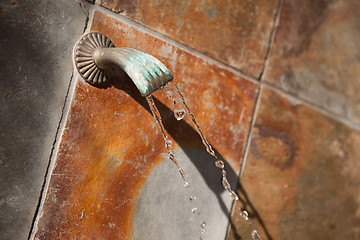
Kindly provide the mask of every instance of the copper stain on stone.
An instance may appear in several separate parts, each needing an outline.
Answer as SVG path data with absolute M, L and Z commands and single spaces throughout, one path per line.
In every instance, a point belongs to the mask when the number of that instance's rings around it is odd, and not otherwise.
M 245 237 L 245 230 L 239 220 L 238 206 L 249 212 L 250 217 L 263 239 L 358 239 L 360 222 L 360 192 L 358 187 L 360 183 L 359 159 L 360 155 L 357 147 L 360 137 L 360 132 L 323 115 L 304 105 L 294 103 L 280 94 L 265 87 L 262 91 L 259 109 L 256 120 L 246 167 L 241 182 L 239 194 L 246 193 L 247 199 L 242 197 L 243 203 L 236 202 L 232 216 L 232 222 L 227 240 Z
M 101 0 L 100 4 L 115 11 L 122 10 L 124 15 L 149 27 L 165 34 L 187 45 L 212 57 L 228 64 L 246 73 L 255 77 L 259 76 L 262 70 L 275 15 L 279 2 L 278 0 L 264 1 L 247 1 L 243 0 L 239 1 L 234 0 L 225 2 L 217 0 L 205 1 L 200 1 L 194 0 L 190 1 L 153 1 L 149 0 L 145 1 L 118 1 L 120 0 L 111 1 Z
M 267 159 L 270 163 L 275 165 L 282 170 L 289 168 L 294 164 L 294 160 L 295 150 L 293 144 L 289 138 L 284 134 L 282 134 L 277 131 L 273 129 L 263 128 L 265 127 L 255 125 L 251 145 L 251 152 L 258 158 L 262 158 Z
M 346 118 L 356 123 L 360 123 L 360 98 L 358 93 L 360 89 L 359 75 L 360 71 L 360 51 L 358 45 L 360 37 L 359 24 L 360 14 L 358 10 L 360 6 L 360 2 L 356 0 L 345 1 L 337 0 L 327 1 L 323 0 L 284 1 L 280 16 L 279 24 L 269 58 L 269 65 L 265 80 L 279 88 L 319 106 L 335 114 Z
M 120 72 L 107 89 L 99 89 L 78 80 L 75 94 L 61 143 L 36 235 L 37 239 L 69 239 L 86 237 L 96 239 L 132 239 L 132 220 L 140 190 L 153 168 L 163 160 L 161 153 L 165 152 L 162 136 L 150 113 L 146 103 L 130 80 Z M 210 142 L 226 159 L 234 169 L 234 175 L 238 172 L 254 104 L 257 88 L 257 84 L 190 54 L 148 34 L 142 32 L 96 11 L 92 23 L 92 31 L 100 31 L 111 38 L 116 46 L 135 47 L 153 55 L 165 63 L 174 74 L 175 80 L 180 86 Z M 203 149 L 194 129 L 185 121 L 180 122 L 178 131 L 170 106 L 170 102 L 163 94 L 155 93 L 156 102 L 172 140 L 182 146 Z

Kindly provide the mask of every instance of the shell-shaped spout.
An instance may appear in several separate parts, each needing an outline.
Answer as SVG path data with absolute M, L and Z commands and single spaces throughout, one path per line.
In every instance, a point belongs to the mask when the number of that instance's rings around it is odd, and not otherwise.
M 163 63 L 151 55 L 136 49 L 128 48 L 110 48 L 98 47 L 93 54 L 93 58 L 96 64 L 100 68 L 105 69 L 112 65 L 115 65 L 120 67 L 125 71 L 135 84 L 142 96 L 146 96 L 158 89 L 165 84 L 173 79 L 173 76 Z
M 136 49 L 124 47 L 125 48 L 116 48 L 106 36 L 100 33 L 91 33 L 86 35 L 80 40 L 75 49 L 74 59 L 77 70 L 83 79 L 93 84 L 101 84 L 106 81 L 107 75 L 105 72 L 113 66 L 117 66 L 123 69 L 133 81 L 140 92 L 141 95 L 145 97 L 157 90 L 162 86 L 173 79 L 171 72 L 166 67 L 166 66 L 157 59 L 151 55 L 142 51 Z

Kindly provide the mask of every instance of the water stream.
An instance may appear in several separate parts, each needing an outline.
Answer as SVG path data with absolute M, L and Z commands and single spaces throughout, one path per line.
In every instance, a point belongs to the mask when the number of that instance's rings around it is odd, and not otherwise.
M 169 157 L 171 161 L 175 164 L 184 182 L 184 186 L 189 186 L 189 184 L 185 177 L 185 174 L 183 170 L 179 165 L 177 160 L 176 159 L 173 151 L 171 150 L 172 142 L 169 138 L 165 129 L 162 123 L 161 115 L 160 114 L 157 108 L 151 95 L 150 95 L 146 97 L 146 99 L 147 101 L 151 110 L 153 116 L 155 120 L 160 128 L 165 142 L 165 146 L 168 152 Z
M 202 142 L 206 149 L 206 151 L 216 159 L 217 159 L 215 163 L 216 167 L 221 168 L 222 172 L 222 184 L 225 190 L 227 190 L 230 195 L 234 200 L 238 200 L 239 198 L 235 192 L 231 190 L 231 187 L 226 176 L 225 166 L 223 161 L 218 159 L 210 143 L 208 142 L 195 118 L 195 117 L 186 103 L 185 100 L 178 87 L 178 86 L 172 81 L 163 87 L 164 91 L 173 102 L 174 104 L 174 114 L 176 115 L 175 111 L 178 112 L 183 112 L 182 117 L 184 117 L 185 110 L 189 115 L 194 125 L 197 132 L 201 138 Z
M 234 200 L 239 200 L 238 195 L 232 190 L 229 182 L 226 175 L 225 165 L 223 161 L 217 157 L 210 143 L 208 142 L 195 118 L 195 117 L 186 103 L 184 98 L 175 82 L 172 81 L 165 85 L 161 88 L 172 102 L 173 106 L 174 117 L 179 121 L 185 117 L 186 113 L 190 116 L 191 120 L 205 147 L 207 152 L 215 158 L 215 166 L 221 169 L 222 177 L 222 184 L 224 188 Z M 152 113 L 155 119 L 161 130 L 163 136 L 170 160 L 175 164 L 184 182 L 185 187 L 189 187 L 189 182 L 187 182 L 185 178 L 185 174 L 183 170 L 179 165 L 176 159 L 173 151 L 171 150 L 172 142 L 168 137 L 167 133 L 162 123 L 161 117 L 159 112 L 155 105 L 155 104 L 151 95 L 146 97 Z M 202 221 L 200 225 L 201 233 L 200 240 L 205 239 L 206 229 L 206 223 Z M 252 230 L 251 236 L 253 240 L 261 240 L 257 230 Z M 240 215 L 245 221 L 249 221 L 248 212 L 240 210 Z M 197 206 L 191 209 L 191 213 L 196 213 L 198 210 Z M 190 196 L 188 200 L 193 201 L 197 198 L 194 196 Z
M 257 230 L 253 230 L 251 234 L 252 238 L 255 240 L 261 240 L 260 236 L 258 234 Z

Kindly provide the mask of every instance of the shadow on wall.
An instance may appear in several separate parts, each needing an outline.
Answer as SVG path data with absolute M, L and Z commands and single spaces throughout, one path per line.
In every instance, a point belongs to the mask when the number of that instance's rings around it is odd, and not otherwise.
M 182 149 L 195 166 L 208 186 L 217 198 L 223 212 L 229 219 L 230 213 L 221 197 L 221 193 L 225 191 L 221 183 L 221 171 L 212 164 L 211 160 L 216 161 L 209 154 L 209 158 L 198 158 L 198 156 L 194 156 L 190 149 L 194 148 L 206 151 L 196 130 L 185 121 L 177 121 L 174 116 L 174 112 L 158 99 L 153 96 L 156 105 L 161 115 L 164 126 L 167 132 Z M 228 161 L 214 148 L 213 149 L 217 156 L 225 162 L 225 166 L 227 173 L 227 177 L 233 189 L 237 187 L 237 192 L 245 210 L 249 212 L 249 218 L 258 221 L 269 239 L 272 239 L 267 230 L 265 225 L 259 215 L 257 211 L 243 188 L 235 171 L 229 167 Z M 108 82 L 103 85 L 95 87 L 102 88 L 108 88 L 112 86 L 120 90 L 125 92 L 136 101 L 151 114 L 152 114 L 146 99 L 140 95 L 140 93 L 131 79 L 122 69 L 116 69 L 115 75 Z M 238 239 L 242 239 L 242 237 L 238 235 Z
M 243 211 L 247 211 L 250 221 L 255 222 L 255 221 L 259 223 L 259 228 L 261 228 L 265 234 L 268 240 L 273 240 L 264 222 L 261 218 L 258 211 L 257 210 L 250 199 L 247 193 L 247 192 L 243 186 L 239 180 L 237 188 L 237 193 L 239 197 L 239 201 L 240 201 L 243 207 L 242 208 Z M 243 239 L 236 230 L 234 232 L 234 228 L 236 225 L 240 225 L 237 223 L 233 223 L 233 218 L 231 219 L 230 220 L 230 228 L 232 228 L 233 229 L 232 233 L 235 235 L 236 239 L 240 240 Z M 246 226 L 250 228 L 250 225 Z M 252 229 L 249 230 L 252 231 Z
M 164 126 L 167 132 L 182 149 L 188 157 L 194 164 L 209 188 L 213 191 L 216 196 L 224 214 L 229 218 L 230 212 L 221 198 L 221 193 L 225 191 L 221 183 L 221 172 L 213 163 L 211 154 L 207 159 L 195 157 L 189 150 L 193 148 L 199 149 L 203 149 L 206 151 L 196 130 L 185 121 L 179 121 L 175 119 L 174 112 L 158 99 L 153 96 L 154 101 L 161 115 Z M 94 87 L 107 88 L 112 86 L 127 93 L 132 98 L 135 100 L 151 114 L 152 114 L 149 106 L 145 98 L 141 96 L 139 91 L 128 75 L 121 69 L 116 69 L 115 76 L 111 78 L 108 82 L 101 86 L 96 86 Z M 223 159 L 226 165 L 227 176 L 229 181 L 232 185 L 232 187 L 236 187 L 237 179 L 237 174 L 227 163 L 226 159 L 214 148 L 216 155 L 221 159 Z M 214 176 L 218 176 L 218 178 L 214 178 Z

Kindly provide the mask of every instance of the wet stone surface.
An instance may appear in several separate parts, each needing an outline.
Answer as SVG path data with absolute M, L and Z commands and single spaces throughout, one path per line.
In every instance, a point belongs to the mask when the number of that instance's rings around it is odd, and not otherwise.
M 167 1 L 163 0 L 157 1 L 148 0 L 144 1 L 136 0 L 100 0 L 100 4 L 162 33 L 218 60 L 234 67 L 255 78 L 259 77 L 263 67 L 271 31 L 273 27 L 273 21 L 278 5 L 279 0 L 260 0 L 256 1 L 238 0 L 224 1 L 220 0 L 202 1 L 195 0 L 177 1 Z
M 337 115 L 348 119 L 356 123 L 360 123 L 360 81 L 360 50 L 359 46 L 360 36 L 360 11 L 360 2 L 356 0 L 343 1 L 339 0 L 330 1 L 324 0 L 306 0 L 304 1 L 285 1 L 280 14 L 280 22 L 275 37 L 275 41 L 269 57 L 269 66 L 265 80 L 271 84 Z
M 353 129 L 319 113 L 304 105 L 292 101 L 267 88 L 263 88 L 261 95 L 260 105 L 252 135 L 251 143 L 245 170 L 238 191 L 242 202 L 235 204 L 227 239 L 240 239 L 248 234 L 250 230 L 239 215 L 241 208 L 249 212 L 249 219 L 258 230 L 262 239 L 317 239 L 321 240 L 340 239 L 360 239 L 360 191 L 358 187 L 360 183 L 360 167 L 358 145 L 360 138 L 360 132 Z
M 193 193 L 179 194 L 185 191 L 182 180 L 174 164 L 170 163 L 160 130 L 150 113 L 146 100 L 140 94 L 132 82 L 123 72 L 119 71 L 116 77 L 112 78 L 108 88 L 96 88 L 79 79 L 70 113 L 60 147 L 45 204 L 39 223 L 36 236 L 40 239 L 92 238 L 99 239 L 148 239 L 148 228 L 158 223 L 157 236 L 166 236 L 170 239 L 191 239 L 200 237 L 200 223 L 208 218 L 207 228 L 214 228 L 213 233 L 209 230 L 207 239 L 220 239 L 225 237 L 228 216 L 230 216 L 231 198 L 221 185 L 221 172 L 214 164 L 215 160 L 208 155 L 200 139 L 187 116 L 180 122 L 176 120 L 171 109 L 171 102 L 160 90 L 154 94 L 154 101 L 162 116 L 165 127 L 174 146 L 175 156 L 189 177 L 190 186 L 194 183 Z M 91 26 L 92 31 L 100 31 L 109 37 L 116 46 L 133 47 L 151 54 L 162 61 L 169 68 L 208 139 L 214 147 L 218 155 L 225 160 L 230 182 L 235 185 L 248 131 L 258 85 L 237 75 L 193 55 L 181 49 L 106 15 L 100 11 L 95 11 Z M 183 225 L 185 217 L 192 215 L 198 229 L 189 230 Z M 198 186 L 202 186 L 196 199 L 200 202 L 195 206 L 189 203 L 191 194 L 197 195 Z M 173 215 L 164 212 L 171 205 L 174 211 L 182 213 Z M 190 210 L 197 206 L 198 210 L 195 215 Z M 160 202 L 165 207 L 157 212 Z M 144 219 L 151 219 L 151 224 L 147 220 L 144 224 Z M 211 209 L 205 202 L 211 203 Z M 174 226 L 178 226 L 178 230 L 174 231 Z

